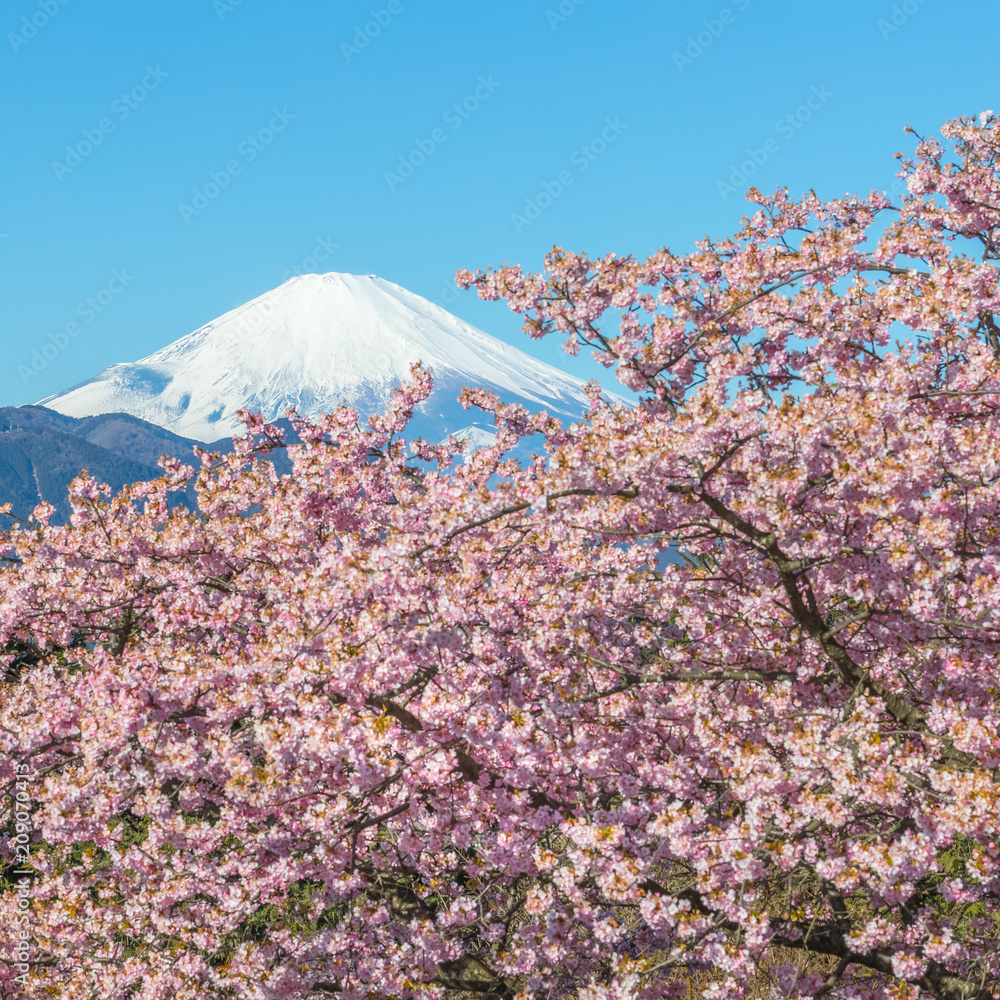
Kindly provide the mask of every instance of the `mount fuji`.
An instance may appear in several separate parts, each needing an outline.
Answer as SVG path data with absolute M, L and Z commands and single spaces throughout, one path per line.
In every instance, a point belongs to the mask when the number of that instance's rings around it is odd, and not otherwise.
M 425 299 L 377 276 L 330 273 L 298 276 L 139 361 L 112 365 L 92 378 L 37 404 L 74 418 L 124 412 L 183 437 L 209 443 L 244 431 L 235 413 L 241 408 L 260 411 L 267 420 L 282 418 L 290 407 L 310 417 L 331 410 L 345 400 L 366 416 L 378 410 L 398 384 L 409 377 L 409 364 L 420 361 L 434 369 L 435 391 L 418 411 L 411 432 L 436 441 L 457 434 L 474 446 L 490 441 L 491 417 L 461 408 L 456 399 L 462 386 L 488 387 L 504 399 L 569 420 L 577 420 L 588 405 L 580 381 L 481 331 Z

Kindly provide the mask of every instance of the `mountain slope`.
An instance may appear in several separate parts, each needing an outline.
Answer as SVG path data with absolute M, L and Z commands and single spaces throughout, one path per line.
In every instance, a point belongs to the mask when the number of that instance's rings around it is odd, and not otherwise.
M 156 461 L 165 454 L 197 467 L 198 463 L 192 450 L 199 444 L 126 414 L 112 414 L 76 419 L 39 406 L 0 408 L 0 505 L 11 502 L 15 516 L 26 517 L 42 499 L 57 508 L 52 523 L 65 523 L 71 514 L 66 494 L 70 483 L 83 469 L 116 492 L 133 483 L 156 478 L 163 474 Z M 268 455 L 280 475 L 290 471 L 290 462 L 283 451 Z M 230 437 L 207 446 L 210 451 L 228 452 L 233 448 Z M 195 506 L 193 489 L 175 496 L 175 502 Z M 296 441 L 294 434 L 289 434 L 289 441 Z
M 86 428 L 85 423 L 39 407 L 0 408 L 0 504 L 10 502 L 17 516 L 26 517 L 43 499 L 56 507 L 55 522 L 66 522 L 70 513 L 66 492 L 71 481 L 85 469 L 100 481 L 108 483 L 116 492 L 127 484 L 158 477 L 162 473 L 155 463 L 160 454 L 166 453 L 193 462 L 192 448 L 195 442 L 165 437 L 161 428 L 136 426 L 133 430 L 135 438 L 146 438 L 147 444 L 141 455 L 152 455 L 157 439 L 164 445 L 149 461 L 138 460 L 123 447 L 106 448 L 87 437 L 100 438 L 105 425 L 101 417 Z
M 578 380 L 488 335 L 423 298 L 378 277 L 331 273 L 296 277 L 136 363 L 115 364 L 93 378 L 40 403 L 74 418 L 124 412 L 187 438 L 208 442 L 242 432 L 236 413 L 241 407 L 260 411 L 271 421 L 293 407 L 310 416 L 331 410 L 345 399 L 367 415 L 386 402 L 394 386 L 408 377 L 411 362 L 421 361 L 435 369 L 435 393 L 423 406 L 413 431 L 437 439 L 471 428 L 488 432 L 491 421 L 459 407 L 455 400 L 463 385 L 491 388 L 505 400 L 575 420 L 588 405 Z
M 18 407 L 0 408 L 0 433 L 15 431 L 58 431 L 77 437 L 115 454 L 153 467 L 163 454 L 189 461 L 193 460 L 192 449 L 198 443 L 125 413 L 112 413 L 82 418 L 74 418 L 40 405 L 27 405 Z M 228 437 L 209 446 L 211 450 L 228 450 L 232 443 Z

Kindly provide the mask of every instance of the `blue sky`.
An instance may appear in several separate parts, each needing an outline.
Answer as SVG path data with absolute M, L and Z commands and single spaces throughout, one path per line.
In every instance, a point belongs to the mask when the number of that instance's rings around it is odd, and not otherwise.
M 948 117 L 1000 106 L 1000 74 L 995 53 L 1000 14 L 996 0 L 867 0 L 658 2 L 631 0 L 7 0 L 0 14 L 0 344 L 0 406 L 31 402 L 89 377 L 110 363 L 136 360 L 304 269 L 376 273 L 439 302 L 497 336 L 585 377 L 597 370 L 588 358 L 567 359 L 556 342 L 531 343 L 507 307 L 450 290 L 455 269 L 513 261 L 535 270 L 553 244 L 594 253 L 644 254 L 665 244 L 680 252 L 704 235 L 723 236 L 739 224 L 748 183 L 833 196 L 892 185 L 895 150 L 910 150 L 905 124 L 931 133 Z M 756 152 L 755 176 L 739 178 L 741 164 Z

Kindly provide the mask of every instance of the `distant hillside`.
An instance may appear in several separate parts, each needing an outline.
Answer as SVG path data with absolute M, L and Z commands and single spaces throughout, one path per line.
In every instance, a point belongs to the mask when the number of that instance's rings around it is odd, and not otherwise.
M 409 380 L 411 363 L 422 362 L 433 369 L 435 387 L 430 398 L 417 407 L 410 433 L 434 440 L 469 433 L 480 440 L 494 431 L 489 415 L 463 408 L 457 401 L 463 386 L 487 388 L 504 400 L 563 419 L 578 420 L 589 405 L 582 381 L 474 327 L 426 299 L 378 276 L 331 273 L 296 277 L 139 360 L 112 365 L 90 379 L 37 402 L 66 415 L 80 417 L 103 413 L 128 413 L 189 438 L 208 442 L 243 431 L 239 410 L 260 411 L 267 420 L 279 419 L 292 408 L 309 417 L 329 412 L 345 400 L 365 417 L 382 410 L 398 384 Z
M 67 496 L 68 485 L 84 469 L 116 491 L 131 483 L 157 478 L 162 474 L 155 462 L 165 454 L 187 462 L 194 462 L 193 449 L 196 443 L 129 415 L 113 414 L 76 419 L 39 406 L 0 408 L 0 504 L 10 502 L 16 515 L 27 516 L 42 499 L 52 504 L 57 512 L 52 521 L 65 522 L 70 514 Z M 229 451 L 231 443 L 228 439 L 211 446 L 210 450 Z

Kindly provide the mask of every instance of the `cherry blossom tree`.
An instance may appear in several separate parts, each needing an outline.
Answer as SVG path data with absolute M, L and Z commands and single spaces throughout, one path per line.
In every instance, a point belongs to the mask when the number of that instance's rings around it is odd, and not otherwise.
M 198 454 L 199 469 L 164 460 L 162 479 L 114 495 L 84 474 L 73 484 L 71 524 L 55 526 L 45 505 L 4 533 L 0 630 L 8 665 L 0 705 L 0 780 L 7 791 L 0 996 L 161 1000 L 208 998 L 540 997 L 615 1000 L 678 997 L 985 998 L 1000 995 L 1000 665 L 1000 287 L 1000 121 L 991 114 L 946 123 L 943 143 L 918 137 L 901 204 L 879 193 L 830 201 L 750 192 L 755 209 L 732 238 L 642 260 L 551 252 L 540 275 L 509 267 L 457 277 L 526 316 L 526 332 L 589 348 L 641 399 L 636 407 L 607 403 L 592 385 L 590 411 L 573 427 L 467 389 L 464 401 L 496 415 L 497 443 L 462 458 L 459 445 L 406 440 L 407 419 L 430 391 L 430 374 L 418 366 L 385 414 L 362 426 L 351 409 L 297 423 L 297 445 L 252 415 L 233 455 Z M 279 479 L 265 452 L 287 447 L 294 473 Z M 194 482 L 197 510 L 167 503 Z

